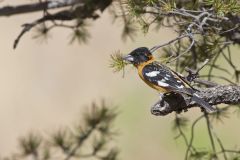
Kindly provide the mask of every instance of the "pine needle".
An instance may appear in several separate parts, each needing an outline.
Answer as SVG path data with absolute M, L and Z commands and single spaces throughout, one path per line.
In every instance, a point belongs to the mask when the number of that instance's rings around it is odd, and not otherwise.
M 110 68 L 114 69 L 113 70 L 113 72 L 118 72 L 123 71 L 123 78 L 124 76 L 124 70 L 125 66 L 129 63 L 126 63 L 123 59 L 123 55 L 119 50 L 117 51 L 113 54 L 112 54 L 110 58 L 111 58 L 110 64 Z

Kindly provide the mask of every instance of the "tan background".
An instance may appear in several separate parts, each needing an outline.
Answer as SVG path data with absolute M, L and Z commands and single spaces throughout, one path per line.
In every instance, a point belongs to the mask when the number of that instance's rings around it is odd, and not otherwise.
M 151 47 L 169 40 L 175 35 L 171 32 L 166 30 L 159 31 L 158 33 L 153 32 L 146 36 L 140 34 L 134 42 L 128 41 L 125 43 L 120 39 L 122 27 L 121 21 L 112 25 L 110 17 L 106 11 L 102 17 L 93 23 L 90 30 L 92 37 L 87 45 L 80 45 L 76 43 L 69 45 L 68 43 L 70 39 L 68 30 L 58 29 L 51 32 L 51 37 L 47 43 L 41 43 L 37 40 L 32 39 L 34 32 L 27 33 L 21 40 L 17 49 L 13 50 L 12 45 L 21 28 L 21 24 L 34 20 L 39 14 L 25 15 L 21 15 L 8 18 L 0 18 L 0 101 L 0 155 L 7 155 L 13 152 L 17 149 L 17 138 L 31 131 L 41 131 L 45 136 L 55 129 L 59 127 L 71 124 L 80 118 L 79 115 L 92 101 L 98 101 L 102 98 L 106 98 L 110 104 L 119 105 L 120 114 L 115 125 L 120 132 L 120 137 L 116 140 L 121 150 L 121 158 L 128 160 L 137 159 L 141 160 L 163 157 L 166 159 L 178 159 L 183 156 L 184 146 L 181 140 L 175 141 L 173 136 L 177 136 L 171 130 L 171 121 L 174 115 L 170 115 L 165 117 L 155 117 L 150 114 L 150 107 L 158 98 L 157 93 L 146 86 L 138 78 L 134 69 L 128 69 L 124 80 L 120 74 L 113 74 L 109 67 L 109 55 L 119 49 L 123 52 L 128 52 L 135 48 L 142 46 Z M 235 126 L 232 122 L 225 122 L 225 132 L 220 132 L 224 139 L 228 139 L 226 143 L 232 148 L 236 143 L 232 143 L 237 139 L 227 137 L 234 137 L 239 136 L 239 130 L 232 132 L 231 131 Z M 198 140 L 200 145 L 210 148 L 204 131 L 200 131 L 204 133 Z M 195 109 L 189 112 L 188 115 L 197 115 L 200 111 Z M 1 4 L 12 4 L 17 1 L 9 1 Z M 221 131 L 223 125 L 217 125 Z M 234 121 L 239 123 L 239 119 Z M 204 126 L 204 122 L 200 126 Z

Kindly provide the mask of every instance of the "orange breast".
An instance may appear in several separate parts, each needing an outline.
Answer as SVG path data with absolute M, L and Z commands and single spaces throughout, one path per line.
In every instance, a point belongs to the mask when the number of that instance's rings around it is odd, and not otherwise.
M 152 83 L 144 79 L 143 74 L 142 76 L 142 71 L 145 65 L 146 66 L 148 64 L 153 62 L 153 60 L 151 61 L 146 62 L 148 63 L 141 64 L 137 66 L 136 66 L 138 70 L 138 73 L 140 77 L 147 85 L 161 93 L 165 93 L 170 92 L 164 88 L 163 88 Z

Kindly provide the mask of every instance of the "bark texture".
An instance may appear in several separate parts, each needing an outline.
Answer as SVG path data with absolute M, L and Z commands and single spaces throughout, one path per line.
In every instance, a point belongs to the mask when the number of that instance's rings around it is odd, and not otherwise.
M 18 14 L 23 14 L 33 12 L 41 11 L 49 9 L 60 8 L 70 6 L 77 4 L 79 4 L 83 3 L 83 0 L 51 0 L 49 1 L 26 4 L 15 6 L 5 6 L 0 8 L 0 16 L 10 16 Z
M 240 86 L 230 85 L 220 85 L 209 88 L 207 88 L 197 89 L 200 91 L 196 93 L 200 96 L 207 102 L 211 105 L 224 104 L 232 104 L 230 105 L 240 104 Z M 163 116 L 168 114 L 174 111 L 177 112 L 187 111 L 189 108 L 198 106 L 195 102 L 191 100 L 191 97 L 174 93 L 170 93 L 164 97 L 151 107 L 151 113 L 154 115 L 159 116 Z

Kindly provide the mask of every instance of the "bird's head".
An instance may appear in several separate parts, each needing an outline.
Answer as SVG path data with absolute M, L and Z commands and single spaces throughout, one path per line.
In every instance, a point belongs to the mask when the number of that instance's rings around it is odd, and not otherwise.
M 126 61 L 132 64 L 137 67 L 139 65 L 143 63 L 153 59 L 152 53 L 150 52 L 148 48 L 144 47 L 139 47 L 141 48 L 138 48 L 134 50 L 123 58 Z

